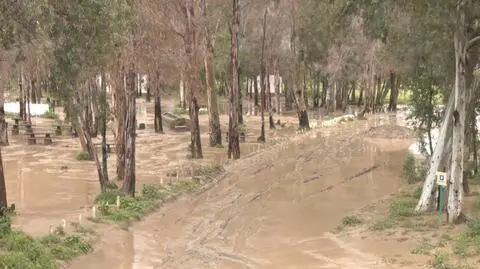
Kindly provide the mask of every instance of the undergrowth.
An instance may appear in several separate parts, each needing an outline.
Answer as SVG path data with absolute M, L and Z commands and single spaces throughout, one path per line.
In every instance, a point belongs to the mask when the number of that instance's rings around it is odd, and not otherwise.
M 406 180 L 408 184 L 412 184 L 423 181 L 425 178 L 427 174 L 427 169 L 426 165 L 422 162 L 418 164 L 414 156 L 410 154 L 408 154 L 406 158 L 402 167 L 402 170 L 401 174 L 402 178 Z
M 134 197 L 126 195 L 111 183 L 111 185 L 106 192 L 96 197 L 95 202 L 98 206 L 99 216 L 95 219 L 91 220 L 97 222 L 104 220 L 115 222 L 125 229 L 129 226 L 132 221 L 139 220 L 147 214 L 158 208 L 163 203 L 179 195 L 193 190 L 196 186 L 200 185 L 201 180 L 193 180 L 192 179 L 175 181 L 164 185 L 143 185 L 141 192 Z M 194 170 L 195 174 L 202 178 L 222 170 L 220 166 L 203 166 Z M 117 197 L 119 197 L 120 207 L 117 206 Z
M 58 261 L 68 261 L 78 256 L 89 253 L 92 249 L 90 242 L 86 241 L 81 235 L 67 235 L 61 228 L 57 228 L 52 234 L 38 238 L 34 238 L 21 231 L 16 231 L 11 228 L 11 219 L 9 215 L 0 217 L 0 247 L 2 250 L 0 253 L 0 268 L 17 269 L 56 269 L 59 265 Z

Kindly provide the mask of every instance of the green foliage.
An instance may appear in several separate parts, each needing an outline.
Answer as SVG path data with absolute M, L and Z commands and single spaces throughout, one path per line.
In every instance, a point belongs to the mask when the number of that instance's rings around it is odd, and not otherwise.
M 44 118 L 57 120 L 59 118 L 58 114 L 54 111 L 52 107 L 51 107 L 42 115 Z
M 389 210 L 387 215 L 381 218 L 373 225 L 372 229 L 377 230 L 383 230 L 391 228 L 398 224 L 402 220 L 409 217 L 414 216 L 414 209 L 418 200 L 413 195 L 409 195 L 398 197 L 392 200 L 390 205 Z
M 417 164 L 414 156 L 410 154 L 408 154 L 406 158 L 402 167 L 402 171 L 401 174 L 402 178 L 406 180 L 408 184 L 412 184 L 423 181 L 425 177 L 427 172 L 427 167 L 423 164 Z
M 170 184 L 166 186 L 148 185 L 144 185 L 142 189 L 141 194 L 134 197 L 128 196 L 118 190 L 110 190 L 97 196 L 95 200 L 102 218 L 118 223 L 121 227 L 126 228 L 132 221 L 139 220 L 146 214 L 150 212 L 159 206 L 170 197 L 174 196 L 193 189 L 198 184 L 188 180 L 182 180 Z M 120 200 L 120 207 L 116 207 L 117 195 Z
M 458 265 L 448 263 L 448 256 L 446 253 L 440 252 L 439 253 L 435 253 L 433 258 L 430 262 L 429 260 L 429 265 L 434 269 L 459 269 L 462 267 L 461 266 L 457 264 Z
M 88 152 L 86 152 L 80 151 L 82 152 L 78 152 L 76 156 L 76 160 L 83 161 L 89 160 L 89 156 Z
M 188 114 L 188 110 L 180 106 L 175 106 L 173 109 L 172 113 L 176 115 L 184 115 Z
M 348 215 L 342 218 L 342 225 L 347 226 L 355 226 L 361 224 L 362 222 L 357 216 L 353 215 Z
M 56 232 L 50 235 L 36 239 L 20 231 L 11 230 L 10 225 L 10 216 L 5 216 L 0 218 L 0 247 L 2 251 L 0 254 L 0 268 L 19 269 L 57 269 L 57 260 L 62 260 L 67 261 L 84 254 L 88 253 L 92 250 L 92 246 L 82 238 L 78 236 L 68 236 L 64 233 Z

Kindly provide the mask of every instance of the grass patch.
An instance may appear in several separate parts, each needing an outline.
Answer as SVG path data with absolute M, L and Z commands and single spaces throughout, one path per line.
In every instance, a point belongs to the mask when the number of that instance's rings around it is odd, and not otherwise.
M 140 220 L 140 219 L 160 206 L 165 201 L 172 197 L 192 190 L 192 189 L 199 184 L 190 180 L 181 180 L 164 186 L 158 185 L 144 185 L 140 193 L 134 197 L 128 196 L 116 189 L 110 189 L 106 192 L 99 195 L 95 201 L 98 206 L 98 210 L 100 214 L 99 218 L 111 221 L 118 224 L 123 228 L 127 228 L 132 221 Z M 117 208 L 117 195 L 120 201 L 120 206 Z
M 59 117 L 57 113 L 50 107 L 42 116 L 43 118 L 52 119 L 56 120 L 60 118 Z
M 0 253 L 0 268 L 19 269 L 54 269 L 58 268 L 58 261 L 68 261 L 78 256 L 89 253 L 92 249 L 92 245 L 82 237 L 75 235 L 66 235 L 63 229 L 58 229 L 50 235 L 39 238 L 34 238 L 21 231 L 16 231 L 11 229 L 11 221 L 10 216 L 0 217 L 0 247 L 2 250 Z
M 406 220 L 409 217 L 414 216 L 414 209 L 417 203 L 417 198 L 415 198 L 415 193 L 414 194 L 398 197 L 392 200 L 387 215 L 381 218 L 375 222 L 372 228 L 374 230 L 383 230 L 391 228 L 399 224 L 399 222 Z
M 415 248 L 411 251 L 412 254 L 423 255 L 430 255 L 432 250 L 436 247 L 432 244 L 430 239 L 423 237 L 419 242 Z
M 76 156 L 76 160 L 82 161 L 86 161 L 89 160 L 89 156 L 88 152 L 86 152 L 80 151 L 82 152 L 78 152 Z
M 440 252 L 434 255 L 433 259 L 429 261 L 429 264 L 431 268 L 436 269 L 458 269 L 463 268 L 459 265 L 455 265 L 455 264 L 448 263 L 448 256 L 446 253 Z
M 184 115 L 188 114 L 188 110 L 180 106 L 175 106 L 173 109 L 172 113 L 176 115 Z
M 464 257 L 468 257 L 480 254 L 480 220 L 477 219 L 467 221 L 467 228 L 465 232 L 459 237 L 455 243 L 454 250 L 454 254 Z
M 361 219 L 354 215 L 348 215 L 342 218 L 342 225 L 345 226 L 354 226 L 358 225 L 362 223 Z

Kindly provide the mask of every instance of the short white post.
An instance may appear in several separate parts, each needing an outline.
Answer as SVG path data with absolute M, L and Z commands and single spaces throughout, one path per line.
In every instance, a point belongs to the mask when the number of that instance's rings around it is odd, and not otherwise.
M 67 225 L 66 219 L 62 219 L 62 226 L 64 229 L 68 226 Z
M 96 206 L 93 206 L 92 209 L 92 217 L 95 218 L 96 218 Z
M 120 208 L 120 196 L 117 196 L 116 199 L 116 204 L 117 208 Z

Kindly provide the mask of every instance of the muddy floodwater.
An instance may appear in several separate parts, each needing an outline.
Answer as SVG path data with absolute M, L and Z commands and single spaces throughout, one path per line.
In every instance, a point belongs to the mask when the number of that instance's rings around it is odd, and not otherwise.
M 170 204 L 136 224 L 128 231 L 113 228 L 103 235 L 97 251 L 73 262 L 69 269 L 101 268 L 110 269 L 155 269 L 159 268 L 174 269 L 212 268 L 233 269 L 256 268 L 267 269 L 290 268 L 335 268 L 350 269 L 393 268 L 392 265 L 383 265 L 381 257 L 371 252 L 365 252 L 360 244 L 352 245 L 331 233 L 344 216 L 398 190 L 403 184 L 400 178 L 400 171 L 411 140 L 366 138 L 362 134 L 374 125 L 389 123 L 392 117 L 375 117 L 368 121 L 358 121 L 339 126 L 314 130 L 287 143 L 279 145 L 227 166 L 226 172 L 216 185 L 196 195 L 185 196 Z M 27 204 L 27 209 L 34 210 L 33 205 Z M 81 187 L 88 191 L 89 183 Z M 39 202 L 34 206 L 41 207 L 43 202 Z M 368 250 L 376 249 L 369 245 Z M 87 175 L 78 175 L 79 179 Z M 71 185 L 64 188 L 76 188 Z

